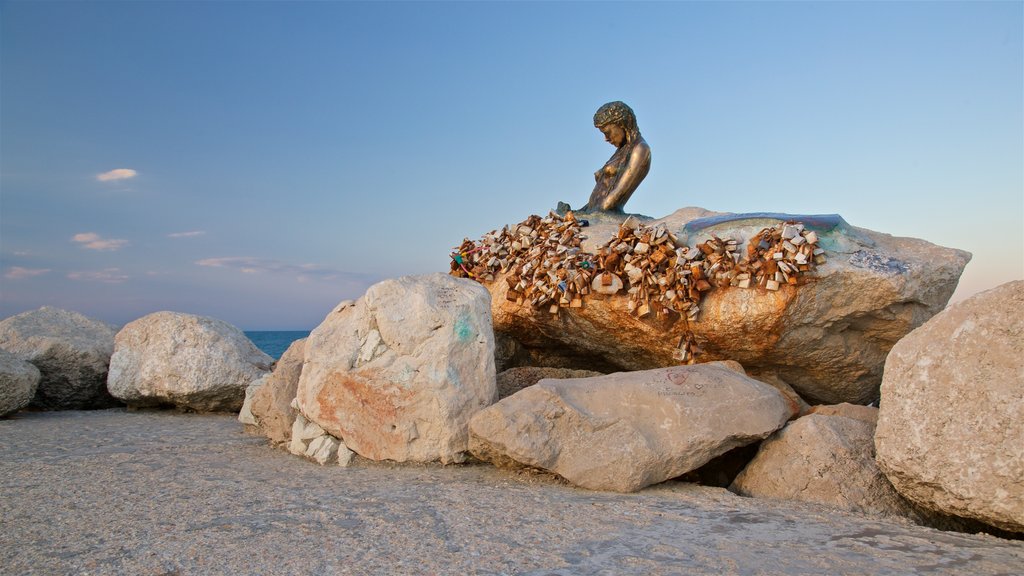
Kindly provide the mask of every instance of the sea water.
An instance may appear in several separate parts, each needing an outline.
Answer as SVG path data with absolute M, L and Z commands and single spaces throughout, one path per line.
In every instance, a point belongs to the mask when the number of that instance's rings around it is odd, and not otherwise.
M 245 335 L 261 350 L 272 357 L 276 360 L 280 358 L 290 345 L 295 341 L 308 336 L 311 331 L 244 331 Z

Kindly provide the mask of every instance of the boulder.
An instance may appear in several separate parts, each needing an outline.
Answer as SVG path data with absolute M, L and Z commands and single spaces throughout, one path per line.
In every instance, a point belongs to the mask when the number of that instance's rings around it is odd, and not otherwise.
M 295 398 L 304 359 L 306 338 L 303 338 L 292 343 L 278 361 L 265 386 L 260 387 L 253 393 L 251 411 L 262 432 L 275 444 L 281 444 L 289 442 L 291 438 L 291 431 L 297 412 L 291 405 Z
M 951 306 L 899 341 L 887 357 L 875 440 L 878 464 L 899 493 L 927 509 L 971 519 L 1009 531 L 1024 532 L 1024 281 L 1013 281 Z
M 477 413 L 470 422 L 470 451 L 477 457 L 500 466 L 524 465 L 544 469 L 561 476 L 576 485 L 595 490 L 630 492 L 683 474 L 736 447 L 759 441 L 783 426 L 792 414 L 789 404 L 774 388 L 745 376 L 724 365 L 692 365 L 577 379 L 543 380 Z
M 35 395 L 41 376 L 39 370 L 31 363 L 21 359 L 4 349 L 0 348 L 0 417 L 4 417 L 17 411 L 27 406 Z
M 38 368 L 41 376 L 35 396 L 29 404 L 30 408 L 46 410 L 86 409 L 106 408 L 118 405 L 108 392 L 106 386 L 108 367 L 114 347 L 115 328 L 97 320 L 91 319 L 79 313 L 51 307 L 43 307 L 36 310 L 22 313 L 0 321 L 0 346 L 23 360 L 29 361 Z
M 127 324 L 116 336 L 107 386 L 112 394 L 132 407 L 169 407 L 204 412 L 239 412 L 244 400 L 246 388 L 270 370 L 274 359 L 260 351 L 238 328 L 220 320 L 177 312 L 156 312 Z
M 309 335 L 296 398 L 301 412 L 356 453 L 372 460 L 461 462 L 468 445 L 467 423 L 472 414 L 496 400 L 493 333 L 491 325 L 489 294 L 478 283 L 441 274 L 387 280 L 370 287 L 357 302 L 343 302 Z
M 556 314 L 511 300 L 505 272 L 486 284 L 492 295 L 492 312 L 496 334 L 515 343 L 503 346 L 500 362 L 507 367 L 516 359 L 528 359 L 535 365 L 587 368 L 601 371 L 640 370 L 679 364 L 680 342 L 692 331 L 700 362 L 731 359 L 740 362 L 754 378 L 779 379 L 812 403 L 869 403 L 877 398 L 885 356 L 896 341 L 945 307 L 971 254 L 937 246 L 922 240 L 896 237 L 852 226 L 837 215 L 809 216 L 774 214 L 719 215 L 691 207 L 659 219 L 640 219 L 645 226 L 664 225 L 680 245 L 695 246 L 713 236 L 737 239 L 741 248 L 763 229 L 796 220 L 815 233 L 828 261 L 800 277 L 798 285 L 783 284 L 778 290 L 732 286 L 716 287 L 703 292 L 699 313 L 690 321 L 674 312 L 663 318 L 651 313 L 640 319 L 632 311 L 624 289 L 616 295 L 587 294 L 581 307 L 563 306 Z M 579 250 L 593 254 L 614 234 L 625 216 L 586 215 L 591 221 Z
M 879 515 L 913 517 L 911 507 L 895 490 L 876 465 L 873 444 L 874 425 L 864 420 L 823 413 L 813 413 L 793 421 L 762 443 L 757 454 L 732 483 L 730 490 L 742 496 L 811 502 L 848 510 Z
M 559 379 L 582 378 L 602 375 L 601 372 L 589 370 L 579 370 L 563 368 L 545 367 L 518 367 L 509 369 L 497 374 L 496 380 L 499 399 L 507 397 L 525 388 L 533 385 L 543 379 Z

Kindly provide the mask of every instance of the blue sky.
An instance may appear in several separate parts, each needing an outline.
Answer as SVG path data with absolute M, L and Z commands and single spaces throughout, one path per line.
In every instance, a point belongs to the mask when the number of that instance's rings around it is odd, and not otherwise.
M 688 205 L 733 212 L 839 213 L 854 225 L 973 252 L 955 299 L 1024 276 L 1024 17 L 1021 2 L 550 3 L 132 2 L 5 2 L 0 5 L 0 317 L 50 304 L 119 324 L 162 309 L 219 317 L 244 329 L 310 329 L 340 300 L 357 297 L 379 278 L 447 270 L 449 250 L 462 240 L 548 210 L 560 199 L 581 206 L 593 187 L 593 173 L 613 152 L 591 122 L 593 111 L 609 100 L 631 104 L 653 155 L 651 171 L 626 210 L 658 217 Z

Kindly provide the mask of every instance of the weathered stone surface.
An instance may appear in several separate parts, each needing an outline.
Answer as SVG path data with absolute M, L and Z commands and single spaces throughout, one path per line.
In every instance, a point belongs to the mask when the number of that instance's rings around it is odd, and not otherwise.
M 355 302 L 343 302 L 309 336 L 296 398 L 301 412 L 360 455 L 375 460 L 461 462 L 468 443 L 467 423 L 472 414 L 496 400 L 493 335 L 488 292 L 477 283 L 441 274 L 390 279 L 370 287 L 364 297 Z
M 18 357 L 4 349 L 0 348 L 0 418 L 9 415 L 27 406 L 35 395 L 41 376 L 39 371 L 33 364 Z
M 734 576 L 1020 576 L 1024 562 L 1024 541 L 935 531 L 901 521 L 830 510 L 811 504 L 738 497 L 724 490 L 672 480 L 625 497 L 570 488 L 546 474 L 507 473 L 489 466 L 385 465 L 356 461 L 350 471 L 325 468 L 277 456 L 242 433 L 231 415 L 176 415 L 167 411 L 23 413 L 17 420 L 0 420 L 0 565 L 5 576 L 111 574 L 135 576 L 175 573 L 187 576 L 222 575 L 389 575 Z
M 268 372 L 274 360 L 256 348 L 240 330 L 220 320 L 175 312 L 157 312 L 129 323 L 116 335 L 107 386 L 114 396 L 135 407 L 170 406 L 203 412 L 218 411 L 238 412 L 242 406 L 247 386 Z
M 760 440 L 783 426 L 792 414 L 787 402 L 775 389 L 720 364 L 675 367 L 570 380 L 543 380 L 479 412 L 470 422 L 470 451 L 479 458 L 500 465 L 526 465 L 551 471 L 584 488 L 630 492 L 686 473 L 733 448 Z
M 254 417 L 263 433 L 275 444 L 288 443 L 291 438 L 291 431 L 297 412 L 291 405 L 295 397 L 304 359 L 306 338 L 303 338 L 292 343 L 278 361 L 265 385 L 257 389 L 253 394 L 251 409 Z
M 710 289 L 700 303 L 701 311 L 695 322 L 650 317 L 639 319 L 628 313 L 628 297 L 589 295 L 583 308 L 564 308 L 556 315 L 506 300 L 508 286 L 502 275 L 486 286 L 491 290 L 495 331 L 517 343 L 503 346 L 500 362 L 509 367 L 528 358 L 532 365 L 552 365 L 609 371 L 646 369 L 676 364 L 677 346 L 686 330 L 692 330 L 703 352 L 699 361 L 731 359 L 740 362 L 755 379 L 767 373 L 793 387 L 802 397 L 814 403 L 848 402 L 865 404 L 877 398 L 884 360 L 893 344 L 944 307 L 971 255 L 962 251 L 939 247 L 918 239 L 896 237 L 851 226 L 838 217 L 818 219 L 794 216 L 816 231 L 828 259 L 813 275 L 803 276 L 799 286 L 784 285 L 777 291 L 731 287 Z M 697 219 L 714 213 L 691 207 L 645 224 L 663 223 L 682 241 L 692 246 L 713 234 L 745 241 L 765 227 L 779 224 L 783 219 L 753 215 L 727 221 Z M 614 233 L 622 219 L 602 216 L 592 218 L 582 249 L 592 253 Z
M 41 379 L 29 407 L 46 410 L 108 408 L 120 404 L 107 393 L 106 383 L 108 367 L 114 347 L 115 328 L 75 312 L 45 306 L 36 310 L 25 312 L 0 321 L 0 346 L 22 359 L 31 362 L 40 370 Z
M 900 497 L 875 463 L 872 423 L 843 416 L 813 413 L 792 422 L 763 442 L 757 454 L 730 486 L 730 490 L 744 496 L 813 502 L 844 509 L 880 515 L 914 517 L 910 505 Z
M 507 397 L 525 388 L 533 385 L 543 379 L 556 379 L 583 378 L 603 375 L 598 371 L 545 367 L 516 367 L 498 373 L 496 379 L 499 399 Z
M 948 308 L 898 342 L 886 361 L 875 441 L 879 466 L 902 495 L 928 509 L 977 520 L 1008 531 L 1024 532 L 1024 281 L 1014 281 L 977 295 Z

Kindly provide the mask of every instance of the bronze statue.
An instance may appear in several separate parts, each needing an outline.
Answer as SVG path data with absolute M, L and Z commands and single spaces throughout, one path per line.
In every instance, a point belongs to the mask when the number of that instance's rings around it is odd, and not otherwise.
M 596 184 L 588 202 L 580 211 L 585 212 L 594 212 L 601 211 L 622 213 L 623 207 L 649 171 L 651 154 L 649 146 L 641 136 L 634 113 L 630 107 L 620 100 L 602 105 L 594 115 L 594 125 L 605 135 L 605 140 L 617 148 L 605 165 L 595 173 Z

